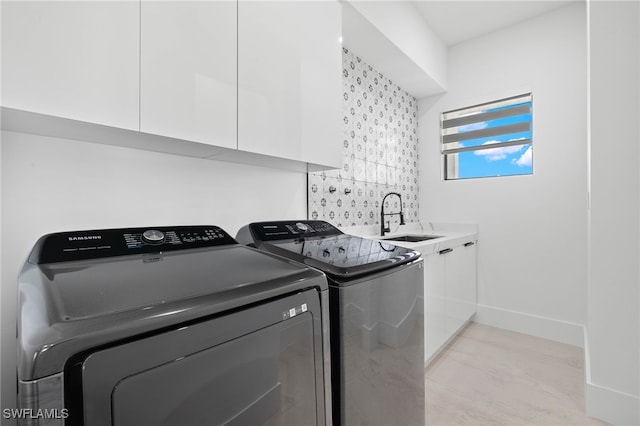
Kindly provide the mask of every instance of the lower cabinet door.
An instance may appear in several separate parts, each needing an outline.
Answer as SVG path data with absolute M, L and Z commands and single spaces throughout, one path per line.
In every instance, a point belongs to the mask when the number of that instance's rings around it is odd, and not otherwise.
M 470 242 L 463 245 L 438 252 L 425 257 L 425 361 L 428 361 L 441 350 L 442 346 L 455 335 L 466 322 L 475 314 L 477 307 L 477 267 L 475 242 Z
M 462 246 L 460 249 L 463 268 L 461 269 L 462 281 L 462 311 L 462 315 L 465 320 L 466 321 L 476 313 L 477 309 L 477 247 L 476 242 L 470 241 Z
M 446 325 L 446 331 L 449 336 L 453 336 L 466 320 L 465 318 L 464 299 L 465 298 L 464 271 L 465 266 L 463 260 L 463 254 L 459 246 L 453 249 L 454 250 L 446 255 L 445 301 Z
M 451 252 L 446 255 L 445 304 L 447 334 L 451 337 L 469 320 L 476 310 L 476 274 L 475 245 L 462 245 L 454 248 Z
M 445 255 L 440 255 L 436 253 L 425 257 L 425 361 L 427 361 L 435 355 L 448 338 L 447 333 L 445 310 Z

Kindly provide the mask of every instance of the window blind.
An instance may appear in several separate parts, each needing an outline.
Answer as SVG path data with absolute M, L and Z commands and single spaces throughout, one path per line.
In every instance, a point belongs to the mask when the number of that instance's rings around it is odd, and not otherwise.
M 532 144 L 531 137 L 532 94 L 528 93 L 508 98 L 455 110 L 445 112 L 441 114 L 441 128 L 442 154 L 448 155 L 463 152 L 485 150 L 511 146 Z M 526 133 L 529 137 L 521 136 Z

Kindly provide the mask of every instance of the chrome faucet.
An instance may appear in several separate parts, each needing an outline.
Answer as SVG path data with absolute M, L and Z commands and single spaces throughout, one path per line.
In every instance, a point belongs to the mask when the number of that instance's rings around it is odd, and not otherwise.
M 402 201 L 401 194 L 394 192 L 388 192 L 384 197 L 381 204 L 381 236 L 385 236 L 385 232 L 390 232 L 390 223 L 386 228 L 384 224 L 385 222 L 385 216 L 389 216 L 398 215 L 400 216 L 400 225 L 405 225 L 403 213 L 402 208 Z M 386 198 L 391 195 L 395 195 L 399 197 L 400 203 L 400 212 L 392 213 L 384 213 L 384 203 Z

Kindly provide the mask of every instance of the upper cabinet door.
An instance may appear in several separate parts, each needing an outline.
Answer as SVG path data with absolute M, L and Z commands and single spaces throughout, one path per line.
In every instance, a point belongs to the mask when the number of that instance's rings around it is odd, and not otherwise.
M 237 148 L 236 126 L 237 84 L 237 1 L 218 0 L 214 1 L 141 1 L 141 131 L 155 134 L 231 148 Z
M 2 1 L 2 104 L 7 107 L 134 130 L 139 129 L 139 1 L 41 1 Z
M 251 1 L 239 0 L 238 56 L 238 149 L 308 162 L 340 167 L 341 157 L 340 117 L 341 109 L 341 46 L 339 40 L 341 32 L 341 6 L 336 1 Z

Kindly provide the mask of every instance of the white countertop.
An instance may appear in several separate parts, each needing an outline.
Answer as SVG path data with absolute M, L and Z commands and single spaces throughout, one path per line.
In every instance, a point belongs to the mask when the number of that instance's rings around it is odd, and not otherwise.
M 432 222 L 420 223 L 415 222 L 404 225 L 391 225 L 391 232 L 385 233 L 384 237 L 380 236 L 380 225 L 345 227 L 340 228 L 344 233 L 373 239 L 377 239 L 408 235 L 435 235 L 442 237 L 418 242 L 388 241 L 391 244 L 414 249 L 420 252 L 425 256 L 449 248 L 456 247 L 471 241 L 477 241 L 479 237 L 478 225 L 472 224 L 434 223 Z

